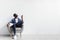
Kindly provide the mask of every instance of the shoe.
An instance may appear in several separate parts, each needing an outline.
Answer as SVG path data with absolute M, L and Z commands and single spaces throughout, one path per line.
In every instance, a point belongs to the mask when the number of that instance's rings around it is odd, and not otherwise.
M 17 40 L 17 36 L 15 34 L 14 39 L 15 40 Z

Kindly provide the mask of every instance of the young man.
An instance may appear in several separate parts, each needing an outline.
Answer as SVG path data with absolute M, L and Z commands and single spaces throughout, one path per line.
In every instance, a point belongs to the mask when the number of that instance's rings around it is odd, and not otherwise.
M 15 13 L 13 15 L 14 18 L 7 24 L 11 24 L 10 23 L 13 25 L 9 28 L 13 28 L 12 29 L 14 33 L 14 39 L 16 36 L 16 27 L 21 27 L 22 29 L 23 20 L 23 16 L 22 14 L 21 19 L 17 17 L 19 16 Z

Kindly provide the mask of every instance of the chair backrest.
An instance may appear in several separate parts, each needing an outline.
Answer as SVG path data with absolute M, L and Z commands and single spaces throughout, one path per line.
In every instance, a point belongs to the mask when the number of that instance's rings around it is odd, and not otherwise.
M 22 22 L 21 25 L 16 27 L 17 28 L 23 28 L 23 22 L 24 24 L 23 19 L 23 15 L 21 15 Z

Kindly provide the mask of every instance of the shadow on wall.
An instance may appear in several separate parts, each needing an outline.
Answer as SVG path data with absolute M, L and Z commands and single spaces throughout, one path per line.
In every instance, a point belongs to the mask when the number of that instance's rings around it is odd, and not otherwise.
M 0 35 L 9 35 L 9 34 L 6 24 L 5 25 L 0 27 Z
M 2 15 L 0 18 L 0 35 L 9 35 L 9 32 L 7 28 L 7 24 L 12 18 L 11 14 L 6 14 L 8 15 Z

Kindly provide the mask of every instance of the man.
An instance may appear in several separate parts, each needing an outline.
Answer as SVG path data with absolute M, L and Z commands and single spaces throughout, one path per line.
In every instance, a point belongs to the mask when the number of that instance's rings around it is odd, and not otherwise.
M 14 18 L 7 24 L 11 24 L 13 25 L 9 28 L 13 28 L 12 29 L 14 33 L 14 37 L 16 37 L 16 27 L 21 27 L 22 29 L 23 20 L 23 16 L 22 14 L 21 19 L 17 17 L 19 16 L 15 13 L 13 15 Z

